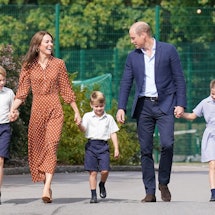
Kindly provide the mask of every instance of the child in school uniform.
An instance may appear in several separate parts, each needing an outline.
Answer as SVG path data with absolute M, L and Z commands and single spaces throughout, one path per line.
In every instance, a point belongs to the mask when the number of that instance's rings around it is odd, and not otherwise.
M 197 118 L 197 117 L 201 117 L 203 116 L 206 122 L 206 126 L 205 130 L 203 134 L 201 148 L 201 161 L 204 162 L 208 162 L 209 166 L 209 180 L 211 192 L 211 196 L 210 201 L 215 201 L 215 80 L 210 81 L 210 96 L 204 99 L 194 108 L 192 113 L 187 113 L 185 112 L 182 116 L 182 118 L 189 120 L 193 120 Z
M 10 121 L 15 121 L 18 117 L 18 110 L 14 115 L 14 117 L 10 119 L 9 115 L 10 113 L 10 109 L 14 100 L 14 92 L 9 88 L 5 87 L 6 81 L 6 71 L 1 65 L 0 68 L 0 205 L 1 203 L 1 188 L 3 180 L 3 172 L 4 160 L 5 158 L 9 159 L 9 147 L 11 136 L 11 132 Z
M 85 133 L 85 137 L 89 140 L 88 141 L 85 146 L 85 160 L 84 162 L 85 170 L 89 172 L 89 181 L 91 192 L 91 198 L 90 203 L 97 203 L 97 194 L 96 190 L 97 184 L 97 175 L 100 170 L 101 176 L 99 184 L 99 190 L 101 198 L 106 198 L 107 193 L 106 192 L 105 183 L 108 177 L 110 166 L 110 157 L 108 141 L 110 139 L 112 140 L 114 148 L 114 158 L 119 158 L 119 149 L 118 144 L 117 133 L 116 133 L 119 129 L 113 117 L 105 112 L 105 97 L 102 92 L 98 91 L 93 91 L 90 97 L 90 104 L 92 111 L 84 114 L 82 122 L 79 126 L 80 130 Z

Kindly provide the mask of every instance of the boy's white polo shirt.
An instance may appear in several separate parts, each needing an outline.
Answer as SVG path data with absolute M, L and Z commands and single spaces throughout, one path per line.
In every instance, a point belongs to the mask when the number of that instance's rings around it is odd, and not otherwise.
M 88 139 L 104 140 L 106 141 L 109 139 L 111 134 L 116 132 L 119 131 L 118 125 L 116 123 L 113 117 L 105 112 L 104 113 L 101 117 L 98 117 L 93 111 L 91 112 L 85 113 L 82 120 L 82 125 L 86 128 L 85 137 Z
M 10 109 L 13 103 L 14 99 L 15 96 L 13 91 L 9 88 L 5 87 L 3 87 L 1 91 L 0 89 L 0 124 L 8 123 L 10 122 L 9 120 L 9 116 L 8 116 L 10 112 Z

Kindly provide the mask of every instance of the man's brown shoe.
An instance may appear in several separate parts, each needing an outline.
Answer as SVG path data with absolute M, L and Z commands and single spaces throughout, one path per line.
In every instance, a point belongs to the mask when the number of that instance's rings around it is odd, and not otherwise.
M 171 194 L 169 190 L 167 185 L 163 185 L 159 184 L 159 189 L 161 192 L 161 199 L 166 202 L 172 201 L 171 200 Z
M 154 194 L 146 194 L 145 198 L 141 200 L 142 203 L 147 202 L 156 202 L 156 198 Z

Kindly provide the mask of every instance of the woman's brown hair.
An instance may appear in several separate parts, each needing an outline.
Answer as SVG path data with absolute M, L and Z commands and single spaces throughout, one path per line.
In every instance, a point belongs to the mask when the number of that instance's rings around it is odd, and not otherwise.
M 40 31 L 36 33 L 35 33 L 30 42 L 30 46 L 28 51 L 25 56 L 23 60 L 23 64 L 25 65 L 25 68 L 29 68 L 35 59 L 36 58 L 38 57 L 38 48 L 40 45 L 44 36 L 47 35 L 49 35 L 52 39 L 53 41 L 53 37 L 49 32 L 45 31 Z M 52 54 L 53 56 L 53 53 Z

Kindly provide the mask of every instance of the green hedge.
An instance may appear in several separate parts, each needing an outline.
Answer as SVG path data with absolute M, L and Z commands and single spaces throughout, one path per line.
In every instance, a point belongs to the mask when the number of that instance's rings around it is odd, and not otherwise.
M 82 165 L 84 161 L 84 155 L 85 143 L 88 141 L 85 137 L 84 133 L 80 132 L 77 126 L 74 122 L 74 113 L 71 107 L 67 104 L 63 104 L 64 116 L 64 123 L 62 135 L 59 146 L 58 153 L 58 162 L 61 163 L 67 164 Z M 111 164 L 123 165 L 134 164 L 139 163 L 139 147 L 138 143 L 134 123 L 122 125 L 119 124 L 120 130 L 118 133 L 119 146 L 120 150 L 120 159 L 113 159 L 113 145 L 110 139 L 109 143 L 111 154 Z M 89 97 L 90 91 L 89 93 L 87 89 L 75 88 L 74 89 L 76 93 L 77 100 L 77 104 L 80 110 L 82 117 L 85 112 L 91 111 L 89 103 Z M 116 101 L 112 101 L 112 109 L 107 112 L 115 118 L 116 111 L 117 105 Z M 98 86 L 93 90 L 99 90 Z

